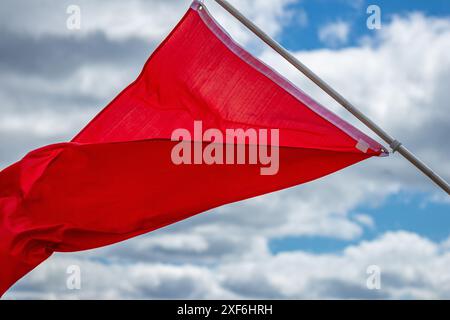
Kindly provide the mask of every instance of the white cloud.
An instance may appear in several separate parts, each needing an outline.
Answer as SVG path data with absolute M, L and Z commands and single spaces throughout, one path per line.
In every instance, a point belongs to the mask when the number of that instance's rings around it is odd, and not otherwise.
M 446 248 L 409 232 L 399 231 L 387 233 L 377 239 L 349 247 L 339 254 L 324 254 L 320 255 L 301 252 L 292 252 L 282 253 L 274 256 L 267 254 L 251 258 L 243 257 L 209 266 L 186 264 L 177 265 L 156 263 L 108 264 L 84 258 L 82 254 L 59 254 L 28 275 L 26 279 L 17 285 L 15 290 L 7 294 L 5 298 L 80 298 L 85 299 L 128 298 L 219 298 L 223 299 L 240 298 L 330 298 L 387 298 L 392 299 L 415 298 L 421 299 L 450 298 L 450 276 L 447 269 L 450 262 L 450 251 Z M 65 286 L 67 276 L 66 271 L 67 267 L 75 264 L 81 267 L 81 290 L 68 290 Z M 370 265 L 377 265 L 381 271 L 381 290 L 369 290 L 366 286 L 367 275 L 366 270 Z
M 309 18 L 308 14 L 305 10 L 300 8 L 296 8 L 294 11 L 294 9 L 290 10 L 286 10 L 284 14 L 286 18 L 290 18 L 285 20 L 287 21 L 289 25 L 298 26 L 303 28 L 308 26 L 309 22 Z
M 337 21 L 325 25 L 320 28 L 318 32 L 318 36 L 321 42 L 322 42 L 328 46 L 333 47 L 347 43 L 350 32 L 350 23 L 342 21 Z
M 354 216 L 354 219 L 360 223 L 361 224 L 370 228 L 373 228 L 375 224 L 375 223 L 372 217 L 368 215 L 364 214 L 358 214 Z
M 131 37 L 138 37 L 150 42 L 158 41 L 172 29 L 187 9 L 192 1 L 186 0 L 154 0 L 150 1 L 134 0 L 127 1 L 111 0 L 106 4 L 102 1 L 80 0 L 76 3 L 81 9 L 81 30 L 75 31 L 66 29 L 66 21 L 69 16 L 66 12 L 67 7 L 74 1 L 65 0 L 56 2 L 52 0 L 45 0 L 34 3 L 24 0 L 8 0 L 9 3 L 4 3 L 0 16 L 0 26 L 20 32 L 33 34 L 39 36 L 51 34 L 69 36 L 69 35 L 84 36 L 91 33 L 100 32 L 104 33 L 111 39 L 121 40 Z M 272 1 L 268 0 L 231 0 L 230 2 L 255 22 L 266 30 L 272 36 L 276 35 L 281 29 L 280 21 L 286 14 L 284 7 L 295 0 Z M 227 13 L 212 1 L 205 3 L 220 21 L 238 41 L 245 42 L 251 39 L 248 32 Z

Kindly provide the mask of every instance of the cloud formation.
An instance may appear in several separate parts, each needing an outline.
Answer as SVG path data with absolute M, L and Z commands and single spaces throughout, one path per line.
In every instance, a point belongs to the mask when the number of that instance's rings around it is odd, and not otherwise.
M 347 43 L 350 32 L 350 24 L 347 22 L 341 21 L 337 21 L 325 25 L 320 28 L 318 32 L 318 36 L 321 42 L 330 47 L 335 47 L 341 45 L 343 45 Z
M 12 293 L 6 295 L 11 298 L 29 298 L 138 299 L 143 298 L 154 299 L 177 298 L 184 299 L 261 299 L 280 298 L 297 299 L 338 298 L 361 299 L 399 299 L 416 298 L 423 299 L 450 298 L 450 277 L 446 269 L 450 261 L 450 251 L 445 244 L 437 244 L 411 233 L 399 231 L 390 232 L 375 240 L 346 248 L 342 253 L 317 255 L 303 252 L 288 252 L 275 255 L 263 253 L 257 256 L 243 256 L 239 259 L 225 260 L 213 266 L 187 263 L 179 264 L 152 262 L 145 262 L 114 264 L 88 258 L 85 254 L 57 254 L 50 263 L 46 263 L 18 284 Z M 81 290 L 69 290 L 65 287 L 67 275 L 66 270 L 70 265 L 79 265 L 81 270 Z M 368 276 L 368 266 L 377 266 L 381 272 L 381 290 L 369 290 L 366 284 Z

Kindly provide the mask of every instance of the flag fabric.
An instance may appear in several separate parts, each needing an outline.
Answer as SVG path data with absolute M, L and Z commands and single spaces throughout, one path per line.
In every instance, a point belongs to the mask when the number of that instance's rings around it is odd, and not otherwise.
M 162 227 L 215 207 L 311 181 L 373 156 L 385 155 L 382 146 L 310 98 L 284 78 L 235 43 L 199 2 L 195 1 L 175 28 L 149 58 L 138 78 L 123 91 L 70 142 L 50 145 L 31 152 L 18 162 L 0 172 L 0 294 L 55 252 L 66 252 L 90 249 L 115 243 Z M 259 146 L 275 146 L 279 158 L 277 168 L 272 174 L 261 174 L 261 165 L 256 163 L 225 163 L 217 159 L 213 164 L 194 158 L 212 143 L 225 145 L 216 136 L 220 133 L 226 138 L 228 129 L 254 130 L 258 133 L 276 129 L 278 135 L 258 140 Z M 174 148 L 181 146 L 173 138 L 173 132 L 181 128 L 191 136 L 184 141 L 193 149 L 182 149 L 180 156 L 194 159 L 191 164 L 173 162 Z M 214 141 L 195 133 L 200 123 L 203 131 L 214 128 L 216 133 Z M 247 157 L 255 146 L 247 140 L 242 140 Z M 258 213 L 241 213 L 252 214 L 258 220 Z

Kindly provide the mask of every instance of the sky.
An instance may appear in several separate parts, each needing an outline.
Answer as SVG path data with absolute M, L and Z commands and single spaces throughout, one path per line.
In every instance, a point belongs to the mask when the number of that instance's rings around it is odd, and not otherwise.
M 145 235 L 114 245 L 84 252 L 55 254 L 20 281 L 4 296 L 8 299 L 151 299 L 174 298 L 225 299 L 237 298 L 340 299 L 450 299 L 450 198 L 397 154 L 384 158 L 373 158 L 311 183 L 221 207 Z M 450 181 L 450 89 L 450 2 L 443 0 L 386 0 L 382 1 L 318 0 L 236 0 L 230 2 L 385 129 L 412 150 L 445 178 Z M 37 147 L 71 139 L 84 125 L 137 76 L 147 58 L 175 25 L 189 6 L 189 1 L 173 0 L 79 0 L 3 1 L 0 20 L 0 168 L 6 167 Z M 363 131 L 376 138 L 350 115 L 210 0 L 205 3 L 214 16 L 241 45 L 289 79 L 314 98 Z M 68 6 L 76 4 L 81 10 L 81 30 L 69 30 L 66 25 Z M 81 288 L 72 290 L 67 287 L 68 267 L 77 265 L 81 272 Z M 369 5 L 377 5 L 381 12 L 381 29 L 368 29 Z M 367 287 L 369 266 L 376 266 L 380 272 L 380 288 Z

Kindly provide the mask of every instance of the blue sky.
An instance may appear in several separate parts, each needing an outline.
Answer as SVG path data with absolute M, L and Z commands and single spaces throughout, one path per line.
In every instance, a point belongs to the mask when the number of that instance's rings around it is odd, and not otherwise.
M 448 238 L 450 231 L 450 202 L 444 203 L 430 202 L 428 194 L 400 193 L 398 194 L 389 196 L 381 205 L 367 207 L 361 206 L 352 211 L 352 216 L 362 212 L 370 215 L 374 221 L 374 226 L 369 226 L 365 228 L 364 232 L 361 236 L 351 240 L 345 240 L 333 238 L 307 236 L 305 237 L 288 237 L 271 240 L 270 245 L 271 250 L 275 253 L 299 250 L 315 253 L 339 252 L 348 246 L 356 244 L 361 241 L 369 241 L 388 231 L 397 231 L 399 230 L 412 232 L 418 234 L 435 242 L 442 242 Z
M 366 22 L 368 15 L 364 9 L 371 5 L 378 5 L 381 9 L 381 19 L 382 23 L 389 23 L 393 15 L 405 15 L 412 12 L 421 12 L 428 16 L 444 17 L 450 15 L 450 5 L 448 1 L 444 0 L 434 0 L 430 1 L 422 0 L 395 0 L 373 1 L 362 0 L 358 1 L 344 0 L 304 0 L 287 7 L 294 12 L 292 19 L 284 29 L 283 33 L 278 39 L 287 49 L 296 51 L 301 50 L 308 50 L 321 48 L 325 46 L 319 39 L 317 35 L 320 28 L 326 24 L 338 21 L 348 22 L 351 26 L 348 42 L 336 47 L 351 46 L 356 45 L 363 36 L 372 36 L 377 31 L 369 30 L 366 26 Z M 299 16 L 298 11 L 303 11 L 307 13 L 307 23 L 303 23 Z

